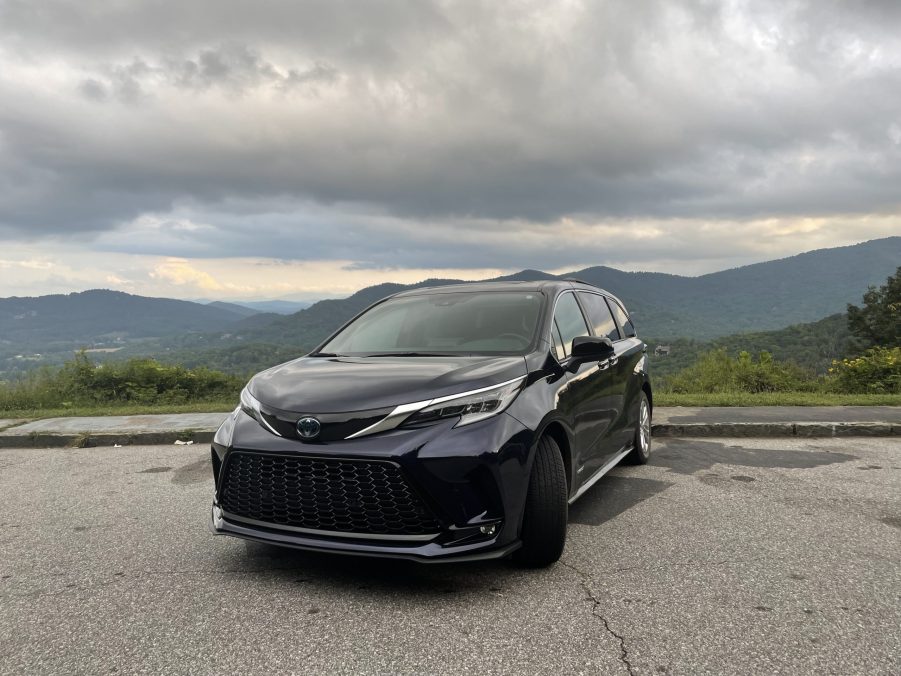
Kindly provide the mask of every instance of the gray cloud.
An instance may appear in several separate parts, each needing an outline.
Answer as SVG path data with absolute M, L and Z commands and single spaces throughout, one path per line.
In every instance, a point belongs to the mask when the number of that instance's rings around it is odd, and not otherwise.
M 171 4 L 7 1 L 0 6 L 0 173 L 0 229 L 11 238 L 97 236 L 97 246 L 166 254 L 283 256 L 285 243 L 303 236 L 307 255 L 355 260 L 359 265 L 562 266 L 609 252 L 631 261 L 674 252 L 673 237 L 685 243 L 678 255 L 720 257 L 730 238 L 709 236 L 713 221 L 899 214 L 901 207 L 901 7 L 897 2 L 722 3 L 633 1 L 578 5 L 416 2 L 275 2 L 263 8 L 231 0 Z M 554 228 L 568 218 L 584 224 L 656 220 L 677 232 L 654 243 L 625 241 L 589 247 L 529 248 L 531 241 L 456 249 L 448 231 L 515 234 L 525 229 Z M 147 216 L 177 225 L 183 215 L 212 229 L 202 234 L 134 224 Z

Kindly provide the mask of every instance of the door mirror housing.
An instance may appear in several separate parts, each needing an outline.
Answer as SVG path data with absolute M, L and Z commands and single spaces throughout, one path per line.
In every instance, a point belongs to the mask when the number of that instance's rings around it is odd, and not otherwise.
M 607 359 L 614 355 L 615 349 L 611 341 L 607 337 L 585 336 L 575 337 L 572 344 L 572 358 L 581 362 L 590 361 L 602 361 Z

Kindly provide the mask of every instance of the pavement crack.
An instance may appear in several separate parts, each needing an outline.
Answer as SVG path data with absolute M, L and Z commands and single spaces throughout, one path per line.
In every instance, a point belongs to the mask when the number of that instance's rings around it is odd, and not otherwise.
M 613 630 L 607 618 L 599 612 L 601 601 L 595 595 L 590 586 L 591 575 L 572 564 L 560 558 L 561 564 L 575 572 L 579 577 L 579 583 L 587 596 L 586 600 L 592 601 L 592 615 L 597 618 L 602 622 L 606 632 L 618 641 L 620 648 L 620 660 L 626 669 L 630 676 L 634 676 L 635 672 L 629 658 L 629 653 L 626 644 L 625 637 Z
M 641 566 L 634 566 L 620 567 L 612 570 L 610 574 L 638 571 L 653 573 L 673 567 L 714 567 L 723 565 L 753 563 L 771 559 L 755 558 L 750 559 L 729 559 L 717 561 L 696 561 L 692 560 L 679 562 L 669 562 L 663 565 L 651 567 Z

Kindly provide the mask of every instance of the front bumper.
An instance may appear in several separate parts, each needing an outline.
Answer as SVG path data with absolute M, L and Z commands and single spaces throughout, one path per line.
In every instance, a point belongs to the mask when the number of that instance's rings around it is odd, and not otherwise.
M 275 436 L 262 428 L 255 420 L 241 412 L 229 417 L 217 432 L 211 449 L 217 491 L 211 512 L 210 529 L 215 533 L 304 550 L 427 561 L 464 561 L 504 557 L 520 546 L 518 538 L 528 485 L 533 433 L 507 414 L 456 429 L 452 419 L 422 428 L 393 430 L 373 436 L 335 442 L 309 443 Z M 325 458 L 346 461 L 389 462 L 398 467 L 409 484 L 425 502 L 438 524 L 436 532 L 414 536 L 318 530 L 247 518 L 248 514 L 234 514 L 223 509 L 223 478 L 232 455 L 259 454 L 287 459 Z

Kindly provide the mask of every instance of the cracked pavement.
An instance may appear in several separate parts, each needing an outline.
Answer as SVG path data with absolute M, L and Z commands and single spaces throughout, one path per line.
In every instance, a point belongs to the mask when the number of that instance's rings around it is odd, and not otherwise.
M 543 571 L 518 570 L 502 562 L 440 566 L 306 554 L 211 536 L 205 528 L 212 487 L 205 446 L 0 450 L 0 673 L 581 673 L 628 674 L 769 673 L 901 673 L 901 439 L 717 439 L 656 441 L 650 466 L 616 468 L 571 508 L 569 538 L 562 563 Z

